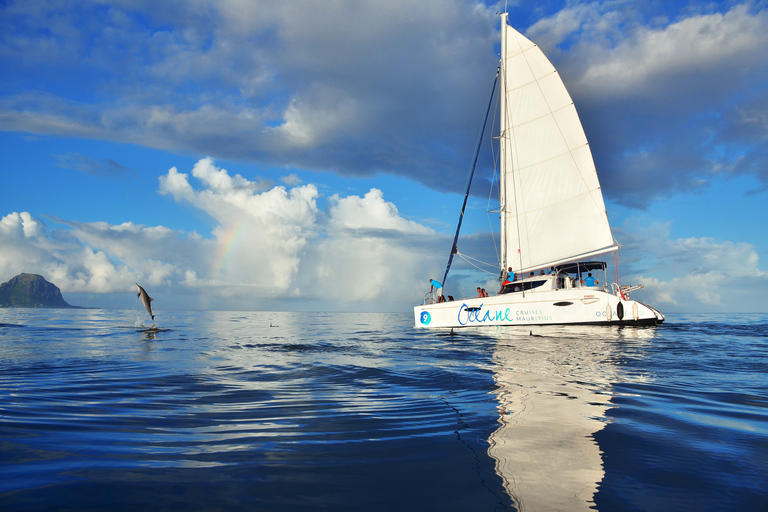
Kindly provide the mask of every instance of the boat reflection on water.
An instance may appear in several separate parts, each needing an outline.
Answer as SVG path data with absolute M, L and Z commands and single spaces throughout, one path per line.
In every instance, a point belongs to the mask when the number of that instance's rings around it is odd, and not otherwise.
M 505 488 L 519 510 L 588 510 L 594 506 L 594 496 L 604 475 L 602 453 L 593 436 L 610 421 L 605 412 L 611 407 L 612 383 L 634 380 L 646 380 L 647 376 L 625 374 L 622 370 L 622 359 L 642 355 L 642 348 L 655 334 L 655 328 L 610 328 L 595 326 L 553 326 L 530 329 L 503 327 L 483 332 L 497 339 L 493 360 L 500 415 L 500 426 L 491 436 L 489 454 L 496 462 L 496 471 L 503 480 Z

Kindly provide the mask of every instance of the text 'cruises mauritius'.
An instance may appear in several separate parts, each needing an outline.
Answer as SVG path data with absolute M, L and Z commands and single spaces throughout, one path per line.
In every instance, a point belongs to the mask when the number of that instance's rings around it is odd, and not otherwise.
M 483 297 L 453 300 L 443 289 L 457 245 L 463 210 L 442 282 L 432 281 L 432 288 L 422 303 L 414 308 L 415 326 L 422 328 L 448 328 L 495 325 L 598 324 L 647 325 L 663 323 L 664 315 L 652 307 L 632 299 L 629 294 L 643 285 L 623 286 L 606 280 L 606 263 L 593 258 L 617 252 L 618 248 L 610 229 L 600 186 L 590 148 L 573 102 L 555 68 L 537 46 L 509 25 L 504 12 L 501 29 L 501 58 L 494 87 L 498 82 L 500 107 L 498 140 L 500 233 L 501 237 L 499 292 Z M 464 199 L 465 207 L 474 168 L 473 164 Z M 473 159 L 476 163 L 482 134 Z M 494 93 L 487 107 L 490 113 Z

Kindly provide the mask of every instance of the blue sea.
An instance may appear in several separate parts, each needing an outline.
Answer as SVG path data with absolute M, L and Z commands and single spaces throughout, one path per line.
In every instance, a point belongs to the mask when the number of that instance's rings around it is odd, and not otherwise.
M 366 314 L 242 312 L 158 312 L 156 333 L 141 332 L 152 324 L 143 309 L 121 311 L 90 309 L 0 309 L 0 510 L 221 511 L 393 510 L 488 511 L 521 510 L 682 511 L 768 511 L 768 315 L 668 315 L 665 325 L 645 328 L 589 327 L 478 328 L 453 334 L 414 329 L 412 314 Z

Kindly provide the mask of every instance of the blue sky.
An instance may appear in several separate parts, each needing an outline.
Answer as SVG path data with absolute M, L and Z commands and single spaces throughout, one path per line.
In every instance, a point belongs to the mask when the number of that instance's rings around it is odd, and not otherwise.
M 39 273 L 60 287 L 70 304 L 135 308 L 134 282 L 140 282 L 155 299 L 155 308 L 406 311 L 423 297 L 429 278 L 442 278 L 477 134 L 497 63 L 500 4 L 457 0 L 285 2 L 249 1 L 51 1 L 1 2 L 0 8 L 0 143 L 3 155 L 0 207 L 0 283 L 22 272 Z M 621 284 L 645 284 L 634 296 L 666 312 L 768 312 L 762 291 L 768 284 L 767 188 L 768 176 L 768 6 L 765 2 L 612 2 L 506 2 L 512 24 L 541 47 L 559 71 L 574 100 L 592 148 L 615 238 L 620 244 Z M 493 174 L 489 145 L 482 154 L 459 249 L 464 254 L 496 265 L 492 231 L 499 228 L 486 212 L 497 205 L 487 189 Z M 491 290 L 497 278 L 458 261 L 445 287 L 459 295 L 483 284 Z

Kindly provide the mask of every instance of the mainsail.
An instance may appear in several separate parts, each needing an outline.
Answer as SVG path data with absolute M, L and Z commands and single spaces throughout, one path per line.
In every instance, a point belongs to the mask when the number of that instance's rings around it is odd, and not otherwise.
M 519 273 L 606 253 L 617 249 L 610 230 L 600 186 L 590 148 L 574 105 L 557 71 L 539 48 L 507 23 L 507 14 L 502 14 L 502 39 L 500 121 L 500 180 L 502 268 L 511 267 Z

